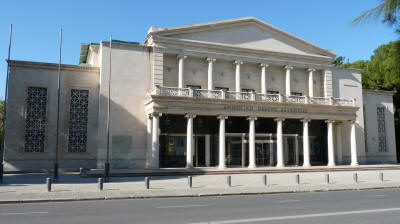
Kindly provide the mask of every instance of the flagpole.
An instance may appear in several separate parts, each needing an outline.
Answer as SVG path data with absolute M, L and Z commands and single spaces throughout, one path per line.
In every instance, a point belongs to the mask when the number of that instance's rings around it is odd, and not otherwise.
M 1 140 L 2 156 L 0 164 L 0 183 L 3 183 L 4 163 L 4 159 L 5 143 L 5 136 L 6 112 L 6 108 L 8 96 L 8 92 L 9 72 L 9 65 L 11 49 L 12 41 L 12 24 L 10 24 L 10 30 L 9 43 L 8 54 L 7 63 L 6 82 L 5 93 L 4 104 L 2 122 L 2 128 L 3 128 L 1 136 Z
M 110 35 L 110 40 L 109 45 L 110 49 L 109 58 L 109 71 L 108 90 L 108 107 L 107 126 L 107 151 L 106 155 L 105 172 L 105 180 L 108 181 L 109 181 L 110 175 L 110 166 L 109 162 L 110 158 L 109 159 L 110 147 L 110 107 L 111 99 L 110 101 L 111 95 L 111 79 L 112 63 L 111 65 L 112 59 L 112 55 L 111 57 L 112 49 L 112 35 Z
M 60 30 L 60 36 L 59 55 L 58 75 L 57 91 L 58 89 L 58 98 L 57 103 L 58 101 L 57 110 L 57 114 L 56 133 L 56 138 L 55 155 L 54 170 L 54 174 L 53 178 L 55 181 L 58 180 L 58 156 L 59 136 L 59 122 L 60 102 L 60 91 L 61 85 L 60 87 L 61 77 L 61 65 L 62 41 L 62 27 Z

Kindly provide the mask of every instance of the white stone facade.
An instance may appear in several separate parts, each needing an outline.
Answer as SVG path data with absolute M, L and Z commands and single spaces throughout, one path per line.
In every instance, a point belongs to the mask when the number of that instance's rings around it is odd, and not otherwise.
M 168 28 L 151 28 L 143 44 L 116 41 L 112 43 L 110 97 L 110 159 L 112 168 L 131 168 L 135 169 L 164 167 L 163 156 L 181 147 L 184 152 L 183 162 L 188 169 L 199 166 L 204 159 L 204 166 L 229 167 L 231 136 L 242 135 L 241 164 L 253 168 L 260 165 L 260 155 L 268 155 L 259 148 L 261 136 L 271 136 L 261 144 L 271 143 L 271 165 L 282 167 L 286 165 L 314 165 L 310 158 L 322 158 L 326 165 L 333 166 L 340 164 L 389 163 L 396 162 L 393 113 L 393 106 L 390 94 L 385 93 L 362 91 L 360 70 L 334 68 L 331 63 L 335 56 L 333 52 L 314 45 L 257 19 L 250 17 L 216 22 Z M 107 155 L 107 130 L 110 66 L 110 51 L 109 42 L 104 41 L 97 45 L 90 45 L 83 64 L 62 66 L 59 154 L 60 168 L 103 168 Z M 9 61 L 11 72 L 7 112 L 5 160 L 6 170 L 50 170 L 54 161 L 57 94 L 57 65 L 33 62 Z M 44 152 L 25 152 L 27 122 L 25 112 L 27 87 L 47 87 L 47 104 Z M 72 88 L 89 90 L 86 152 L 70 152 L 66 149 L 71 140 L 70 95 Z M 364 127 L 364 118 L 376 120 L 376 104 L 385 108 L 386 152 L 379 152 L 376 148 L 365 151 L 365 141 L 370 147 L 378 134 L 374 132 L 374 125 Z M 316 144 L 308 130 L 315 120 L 323 121 L 321 125 L 325 127 L 323 153 L 318 157 L 314 149 Z M 175 115 L 186 121 L 178 125 L 185 127 L 182 133 L 165 133 L 165 126 L 168 115 Z M 244 118 L 248 124 L 242 133 L 231 133 L 231 118 Z M 215 131 L 201 134 L 198 130 L 198 120 L 211 118 Z M 302 125 L 297 133 L 290 133 L 285 125 L 289 120 Z M 274 124 L 274 131 L 259 132 L 266 121 Z M 175 134 L 176 138 L 161 138 Z

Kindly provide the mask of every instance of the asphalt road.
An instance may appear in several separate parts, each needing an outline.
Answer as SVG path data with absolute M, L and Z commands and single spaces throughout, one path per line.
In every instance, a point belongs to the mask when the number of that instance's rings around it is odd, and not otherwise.
M 400 223 L 400 189 L 391 189 L 387 190 L 373 190 L 338 192 L 329 192 L 286 194 L 234 196 L 191 198 L 147 199 L 96 201 L 59 202 L 49 203 L 0 204 L 0 224 L 22 224 L 26 223 L 33 224 L 107 224 L 160 223 L 164 224 L 169 223 L 267 223 L 281 224 L 292 223 L 317 223 L 333 223 L 372 224 Z

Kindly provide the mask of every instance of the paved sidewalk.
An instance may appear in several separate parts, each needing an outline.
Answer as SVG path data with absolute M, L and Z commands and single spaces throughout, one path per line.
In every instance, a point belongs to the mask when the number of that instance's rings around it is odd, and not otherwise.
M 72 173 L 60 174 L 60 181 L 52 185 L 52 192 L 46 192 L 45 178 L 52 175 L 44 174 L 9 174 L 5 175 L 4 182 L 0 187 L 0 203 L 30 202 L 49 201 L 82 200 L 115 199 L 138 198 L 172 197 L 215 196 L 222 195 L 302 192 L 345 190 L 355 190 L 381 188 L 400 188 L 400 170 L 386 169 L 387 170 L 357 171 L 315 172 L 289 173 L 271 173 L 267 174 L 267 187 L 263 182 L 263 174 L 259 173 L 251 174 L 231 174 L 232 182 L 230 188 L 227 184 L 227 175 L 205 175 L 193 176 L 193 184 L 192 188 L 188 188 L 187 177 L 183 176 L 166 176 L 150 177 L 150 189 L 145 189 L 144 177 L 118 177 L 112 178 L 110 182 L 104 184 L 104 191 L 99 191 L 97 183 L 97 178 L 80 178 L 78 174 Z M 296 174 L 300 174 L 300 184 L 296 184 Z M 354 173 L 358 173 L 358 182 L 354 182 Z M 326 184 L 326 174 L 329 174 L 330 183 Z M 380 173 L 384 173 L 384 182 L 380 178 Z

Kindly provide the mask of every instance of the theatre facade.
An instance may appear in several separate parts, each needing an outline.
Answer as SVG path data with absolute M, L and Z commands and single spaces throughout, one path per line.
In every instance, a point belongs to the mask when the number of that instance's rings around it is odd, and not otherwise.
M 333 51 L 324 49 L 255 18 L 251 17 L 168 28 L 151 27 L 143 44 L 122 41 L 102 42 L 98 44 L 82 44 L 79 65 L 61 65 L 60 112 L 57 116 L 58 97 L 57 92 L 58 65 L 54 64 L 13 60 L 9 61 L 10 73 L 4 160 L 7 170 L 52 170 L 56 156 L 61 168 L 104 168 L 108 153 L 112 169 L 154 169 L 176 167 L 188 168 L 211 167 L 222 169 L 233 167 L 245 167 L 250 169 L 258 167 L 313 166 L 327 166 L 387 163 L 396 163 L 396 155 L 392 92 L 362 90 L 361 70 L 338 68 L 332 65 L 335 55 Z M 55 135 L 59 117 L 59 136 Z M 109 154 L 107 148 L 107 138 L 109 138 Z

